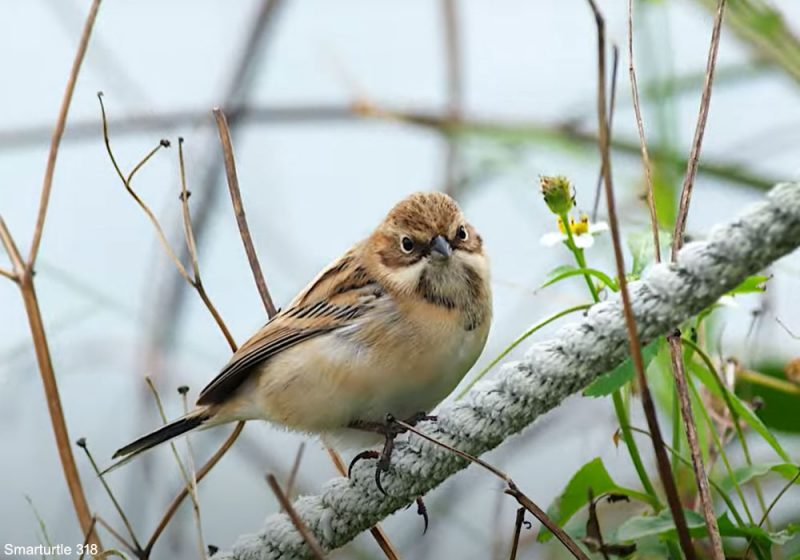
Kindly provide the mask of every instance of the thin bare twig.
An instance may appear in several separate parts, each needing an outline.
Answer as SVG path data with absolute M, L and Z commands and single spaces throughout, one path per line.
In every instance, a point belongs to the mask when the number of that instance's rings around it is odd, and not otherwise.
M 389 560 L 400 560 L 399 554 L 395 549 L 388 537 L 379 523 L 370 528 L 370 532 L 373 537 L 387 558 Z M 325 447 L 338 473 L 343 477 L 347 477 L 347 467 L 341 457 L 335 449 L 329 446 Z
M 218 120 L 228 176 L 231 195 L 241 236 L 247 252 L 250 266 L 269 318 L 273 317 L 277 312 L 271 299 L 255 252 L 244 215 L 238 184 L 229 133 L 224 115 L 221 111 L 215 109 L 215 116 Z M 227 452 L 238 438 L 244 428 L 245 422 L 239 421 L 232 432 L 217 451 L 197 472 L 196 483 L 200 482 L 205 476 Z M 182 502 L 190 492 L 183 486 L 170 504 L 151 537 L 145 549 L 149 553 L 157 540 Z M 187 248 L 195 251 L 194 259 L 196 259 L 196 247 L 193 233 L 190 244 L 187 236 Z M 182 198 L 185 204 L 188 196 L 184 181 L 182 185 Z M 236 346 L 231 337 L 229 341 L 234 352 L 236 351 Z M 189 209 L 184 209 L 185 217 Z M 188 228 L 192 230 L 190 222 Z M 239 218 L 241 211 L 241 221 Z
M 234 61 L 230 65 L 231 75 L 220 96 L 222 100 L 221 106 L 227 111 L 234 134 L 243 118 L 248 95 L 259 71 L 264 66 L 260 63 L 266 51 L 264 47 L 266 41 L 274 36 L 272 30 L 283 5 L 283 0 L 261 0 L 254 8 L 250 23 Z M 154 297 L 152 327 L 145 356 L 146 366 L 157 363 L 156 356 L 173 341 L 184 307 L 186 292 L 180 289 L 180 283 L 172 276 L 165 279 L 167 287 L 158 291 Z M 206 230 L 213 207 L 220 199 L 217 187 L 222 167 L 215 142 L 208 136 L 205 148 L 198 161 L 208 162 L 195 189 L 202 196 L 194 208 L 193 225 L 197 244 L 200 249 L 206 238 Z M 183 262 L 187 258 L 186 250 L 181 250 L 179 256 Z M 202 115 L 201 122 L 208 122 L 208 112 Z
M 724 560 L 724 552 L 710 492 L 707 474 L 704 467 L 691 405 L 685 371 L 683 365 L 683 354 L 679 330 L 666 336 L 669 343 L 672 367 L 687 439 L 690 448 L 695 478 L 711 545 L 712 557 L 716 560 Z M 682 244 L 694 181 L 697 173 L 698 165 L 710 104 L 717 56 L 725 4 L 725 0 L 719 0 L 718 7 L 714 22 L 707 62 L 706 72 L 694 137 L 681 193 L 679 209 L 673 233 L 671 260 L 675 261 Z
M 94 528 L 93 518 L 84 493 L 73 455 L 44 326 L 33 280 L 35 262 L 40 246 L 49 203 L 58 152 L 75 87 L 100 5 L 100 0 L 94 0 L 87 16 L 62 100 L 51 142 L 28 259 L 23 263 L 20 253 L 5 225 L 0 218 L 0 236 L 14 267 L 13 275 L 2 274 L 16 281 L 20 288 L 29 323 L 57 447 L 62 468 L 78 520 L 82 530 L 88 536 L 89 542 L 102 551 L 102 545 Z
M 104 528 L 121 544 L 127 548 L 132 554 L 138 558 L 141 558 L 140 553 L 136 548 L 123 537 L 107 522 L 101 516 L 96 516 L 97 523 Z
M 683 362 L 680 333 L 678 332 L 667 337 L 670 348 L 671 363 L 676 385 L 676 390 L 679 398 L 680 412 L 684 422 L 684 427 L 691 456 L 693 469 L 705 520 L 712 546 L 712 552 L 714 560 L 724 560 L 724 556 L 721 539 L 709 487 L 708 479 L 705 468 L 689 396 L 688 383 Z
M 291 500 L 294 489 L 294 487 L 299 470 L 300 464 L 301 463 L 305 447 L 305 442 L 301 442 L 299 446 L 289 475 L 287 479 L 285 495 Z
M 683 244 L 683 239 L 693 187 L 699 164 L 700 153 L 709 111 L 715 69 L 725 5 L 725 0 L 719 0 L 716 15 L 714 21 L 706 68 L 706 74 L 701 97 L 700 106 L 694 137 L 682 188 L 678 213 L 673 234 L 671 258 L 675 260 L 678 252 Z
M 183 501 L 190 493 L 185 484 L 179 491 L 168 507 L 150 538 L 145 548 L 145 553 L 149 555 L 158 539 L 176 512 Z M 195 478 L 198 484 L 207 475 L 227 452 L 240 435 L 244 427 L 245 422 L 238 422 L 233 431 L 209 460 L 198 470 Z
M 641 149 L 641 155 L 645 173 L 646 185 L 646 198 L 649 212 L 653 238 L 655 262 L 661 262 L 661 254 L 658 221 L 652 173 L 652 166 L 649 155 L 641 110 L 634 59 L 633 42 L 633 0 L 628 0 L 628 43 L 629 75 L 631 86 L 633 105 Z
M 57 157 L 76 83 L 98 13 L 101 0 L 93 0 L 83 28 L 79 43 L 62 100 L 57 121 L 52 135 L 45 173 L 40 198 L 40 202 L 30 250 L 26 263 L 29 269 L 33 269 L 40 245 L 44 227 L 51 192 Z M 84 528 L 88 528 L 91 518 L 89 517 Z
M 510 552 L 509 560 L 516 560 L 522 526 L 523 526 L 526 509 L 523 506 L 517 509 L 516 514 L 514 536 L 513 537 L 511 553 Z
M 83 449 L 90 463 L 95 474 L 99 479 L 104 489 L 112 502 L 114 507 L 121 519 L 129 535 L 136 550 L 137 554 L 141 553 L 142 549 L 131 524 L 128 518 L 111 489 L 88 448 L 88 445 L 85 438 L 80 438 L 76 443 L 79 447 Z
M 294 525 L 311 550 L 314 556 L 319 560 L 323 560 L 325 555 L 323 550 L 314 536 L 304 524 L 290 502 L 282 491 L 274 475 L 270 474 L 267 477 L 268 484 L 278 500 L 282 508 L 284 509 Z
M 257 287 L 267 314 L 271 318 L 277 312 L 266 284 L 256 253 L 250 233 L 241 197 L 232 146 L 230 131 L 224 112 L 219 107 L 212 109 L 218 129 L 223 152 L 227 180 L 235 215 L 240 234 Z
M 230 347 L 232 352 L 237 351 L 237 345 L 230 331 L 206 291 L 200 272 L 199 260 L 192 223 L 189 202 L 190 192 L 187 188 L 183 150 L 184 140 L 181 136 L 178 140 L 178 150 L 181 191 L 180 196 L 184 230 L 184 235 L 193 273 L 193 279 L 190 283 L 195 289 L 215 321 Z
M 15 274 L 11 271 L 1 268 L 0 269 L 0 276 L 6 277 L 6 278 L 15 282 L 19 281 L 18 280 L 16 274 Z
M 205 558 L 206 552 L 206 546 L 204 541 L 199 499 L 197 485 L 196 469 L 194 459 L 194 452 L 189 434 L 185 438 L 187 450 L 188 476 L 187 484 L 189 488 L 193 506 L 193 514 L 196 526 L 200 558 Z M 189 414 L 189 405 L 187 396 L 189 388 L 185 385 L 177 388 L 182 400 L 184 414 Z
M 653 436 L 653 443 L 659 474 L 676 527 L 681 547 L 687 560 L 693 560 L 696 556 L 670 466 L 669 458 L 666 452 L 654 405 L 645 373 L 639 336 L 631 305 L 627 282 L 613 188 L 610 155 L 610 140 L 606 109 L 605 58 L 605 21 L 594 0 L 587 0 L 594 15 L 597 29 L 598 71 L 597 104 L 598 123 L 601 155 L 609 223 L 613 245 L 616 267 L 626 326 L 629 334 L 629 341 L 632 360 L 640 388 L 642 405 L 649 429 Z
M 608 111 L 609 135 L 610 137 L 613 124 L 613 118 L 615 113 L 617 80 L 618 73 L 619 53 L 619 48 L 616 44 L 612 44 L 612 64 L 611 81 L 610 104 Z M 597 218 L 602 190 L 603 176 L 602 163 L 601 168 L 598 174 L 591 218 L 591 222 L 595 222 Z
M 466 452 L 457 449 L 423 432 L 403 421 L 392 419 L 395 423 L 409 431 L 449 451 L 470 462 L 480 466 L 505 482 L 507 486 L 504 492 L 517 500 L 519 504 L 536 517 L 567 549 L 577 560 L 589 560 L 587 556 L 569 535 L 562 529 L 540 508 L 526 495 L 520 490 L 509 475 L 487 462 Z

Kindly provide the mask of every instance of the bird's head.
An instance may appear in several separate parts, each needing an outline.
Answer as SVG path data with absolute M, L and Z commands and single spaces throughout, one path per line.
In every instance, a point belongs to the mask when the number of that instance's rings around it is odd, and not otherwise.
M 435 192 L 413 194 L 396 204 L 367 241 L 368 257 L 377 274 L 389 288 L 401 293 L 421 295 L 433 303 L 451 306 L 461 305 L 462 300 L 476 297 L 479 290 L 487 291 L 489 271 L 481 237 L 466 220 L 456 202 L 446 194 Z

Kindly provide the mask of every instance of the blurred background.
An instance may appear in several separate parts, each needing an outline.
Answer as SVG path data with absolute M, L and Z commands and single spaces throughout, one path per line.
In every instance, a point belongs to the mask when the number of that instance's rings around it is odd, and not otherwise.
M 539 238 L 556 227 L 538 192 L 539 174 L 566 174 L 576 185 L 578 207 L 591 213 L 600 163 L 596 143 L 596 35 L 593 18 L 583 1 L 470 0 L 370 2 L 364 0 L 104 1 L 75 93 L 59 158 L 38 267 L 37 284 L 70 436 L 85 437 L 99 464 L 107 465 L 114 449 L 161 423 L 143 378 L 153 377 L 171 417 L 182 413 L 176 387 L 186 383 L 194 396 L 228 359 L 229 348 L 204 307 L 159 247 L 152 226 L 124 190 L 104 150 L 96 91 L 104 91 L 113 148 L 124 170 L 130 168 L 163 137 L 174 141 L 139 172 L 133 186 L 156 212 L 175 247 L 182 247 L 176 139 L 184 136 L 189 186 L 204 286 L 239 342 L 266 321 L 230 207 L 211 107 L 221 105 L 229 116 L 243 197 L 258 254 L 277 306 L 284 305 L 326 264 L 371 230 L 396 201 L 414 190 L 448 190 L 483 236 L 493 264 L 495 319 L 490 339 L 473 375 L 527 328 L 558 310 L 588 301 L 580 278 L 538 292 L 549 270 L 570 260 L 563 247 L 543 247 Z M 697 239 L 757 199 L 776 181 L 800 180 L 800 4 L 787 0 L 730 2 L 721 40 L 717 77 L 688 230 Z M 89 3 L 83 0 L 4 0 L 0 5 L 0 212 L 25 253 L 30 243 L 50 136 Z M 39 516 L 53 544 L 82 541 L 64 481 L 18 287 L 0 278 L 0 543 L 35 544 L 41 541 Z M 696 120 L 715 3 L 709 0 L 636 1 L 636 58 L 645 125 L 655 163 L 659 211 L 671 221 Z M 205 541 L 225 549 L 279 508 L 263 477 L 270 472 L 285 480 L 302 441 L 306 441 L 296 491 L 311 494 L 336 473 L 319 441 L 252 422 L 232 450 L 199 487 Z M 546 507 L 581 465 L 600 455 L 616 480 L 636 485 L 628 456 L 612 442 L 617 425 L 609 399 L 573 398 L 488 456 L 541 505 Z M 493 478 L 470 468 L 427 496 L 432 528 L 422 539 L 422 523 L 412 510 L 400 511 L 383 525 L 405 558 L 507 558 L 516 507 Z M 741 298 L 725 313 L 720 348 L 747 363 L 780 362 L 799 355 L 800 345 L 775 319 L 799 333 L 800 254 L 777 263 L 766 294 Z M 627 71 L 625 1 L 599 1 L 607 19 L 608 39 L 621 47 L 613 149 L 615 181 L 626 236 L 648 231 L 648 215 L 641 197 L 644 185 Z M 182 482 L 169 449 L 163 448 L 108 477 L 144 541 Z M 187 501 L 156 547 L 155 557 L 196 558 L 191 509 Z M 75 453 L 90 504 L 108 520 L 117 518 L 82 452 Z M 221 427 L 191 438 L 198 465 L 229 432 Z M 340 558 L 381 558 L 380 551 L 367 534 L 335 555 Z M 609 239 L 601 236 L 586 255 L 595 267 L 613 271 Z M 780 522 L 800 521 L 800 492 L 793 490 L 775 511 Z M 522 550 L 531 557 L 559 556 L 558 545 L 540 545 L 524 533 Z M 795 457 L 800 447 L 791 418 L 778 436 Z M 652 449 L 643 441 L 645 456 L 652 465 Z M 755 441 L 753 454 L 770 454 Z

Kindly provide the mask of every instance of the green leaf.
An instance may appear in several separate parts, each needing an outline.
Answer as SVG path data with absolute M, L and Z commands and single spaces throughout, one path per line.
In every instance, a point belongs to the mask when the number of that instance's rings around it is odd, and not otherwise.
M 690 362 L 690 369 L 697 377 L 704 386 L 714 395 L 723 399 L 723 389 L 727 395 L 735 412 L 768 443 L 785 462 L 790 463 L 792 462 L 790 457 L 767 427 L 748 405 L 743 402 L 737 395 L 728 389 L 720 386 L 720 383 L 714 378 L 714 374 L 704 367 L 694 362 Z
M 651 263 L 655 261 L 655 251 L 652 230 L 634 232 L 628 235 L 627 240 L 628 248 L 632 256 L 632 268 L 629 276 L 636 278 L 640 277 L 645 268 Z M 666 232 L 659 231 L 659 244 L 662 253 L 669 248 L 671 240 L 671 235 Z
M 753 275 L 745 279 L 739 286 L 728 292 L 728 295 L 734 295 L 743 294 L 764 292 L 766 288 L 765 285 L 770 278 L 769 276 L 759 275 Z
M 611 371 L 602 375 L 594 380 L 590 385 L 585 388 L 582 394 L 588 397 L 601 397 L 609 395 L 633 379 L 635 375 L 635 371 L 630 357 L 623 362 Z M 642 354 L 645 370 L 646 370 L 658 352 L 659 346 L 659 338 L 642 348 Z
M 555 269 L 551 274 L 549 279 L 539 286 L 539 290 L 571 277 L 581 275 L 579 276 L 588 275 L 593 276 L 598 279 L 612 291 L 616 292 L 618 289 L 616 282 L 606 274 L 596 269 L 590 268 L 575 268 L 570 266 L 566 269 L 559 270 Z
M 654 516 L 638 516 L 629 519 L 618 528 L 614 537 L 614 541 L 625 542 L 635 541 L 648 537 L 674 538 L 676 534 L 675 523 L 668 509 Z M 718 527 L 722 536 L 727 537 L 752 538 L 767 548 L 772 544 L 784 545 L 795 537 L 800 529 L 800 525 L 791 524 L 781 531 L 771 533 L 760 527 L 751 525 L 739 526 L 733 523 L 726 512 L 717 518 Z M 690 533 L 693 538 L 701 538 L 707 536 L 707 530 L 703 516 L 691 510 L 684 509 L 684 513 Z
M 615 541 L 627 542 L 653 536 L 671 537 L 677 534 L 674 521 L 669 510 L 665 509 L 657 515 L 652 516 L 638 516 L 630 518 L 619 527 L 616 532 Z M 693 536 L 697 536 L 697 531 L 705 531 L 705 523 L 703 517 L 691 510 L 684 510 L 688 528 Z
M 742 466 L 733 470 L 732 476 L 729 474 L 717 482 L 723 490 L 728 493 L 735 487 L 735 483 L 741 486 L 756 478 L 764 476 L 771 473 L 775 473 L 779 474 L 788 480 L 792 480 L 797 475 L 800 468 L 796 464 L 781 462 L 768 463 Z
M 597 496 L 608 493 L 621 494 L 650 504 L 650 497 L 640 492 L 617 485 L 611 478 L 603 464 L 602 460 L 598 457 L 587 463 L 576 472 L 562 493 L 554 501 L 548 509 L 548 514 L 554 522 L 563 527 L 566 522 L 581 509 L 589 504 L 589 488 Z M 552 538 L 552 533 L 543 528 L 537 538 L 542 543 Z
M 785 529 L 775 532 L 770 532 L 761 527 L 752 525 L 738 526 L 731 521 L 726 512 L 718 518 L 718 525 L 721 536 L 730 537 L 752 538 L 767 550 L 771 544 L 784 545 L 795 537 L 800 529 L 800 525 L 791 523 Z

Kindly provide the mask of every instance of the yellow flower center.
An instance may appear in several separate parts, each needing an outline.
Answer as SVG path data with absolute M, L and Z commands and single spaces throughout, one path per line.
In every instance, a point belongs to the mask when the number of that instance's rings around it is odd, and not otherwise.
M 589 217 L 585 214 L 581 214 L 580 218 L 577 222 L 573 217 L 569 217 L 569 227 L 573 235 L 583 235 L 589 233 Z M 561 234 L 566 234 L 566 230 L 562 219 L 559 217 L 557 220 L 557 226 Z

